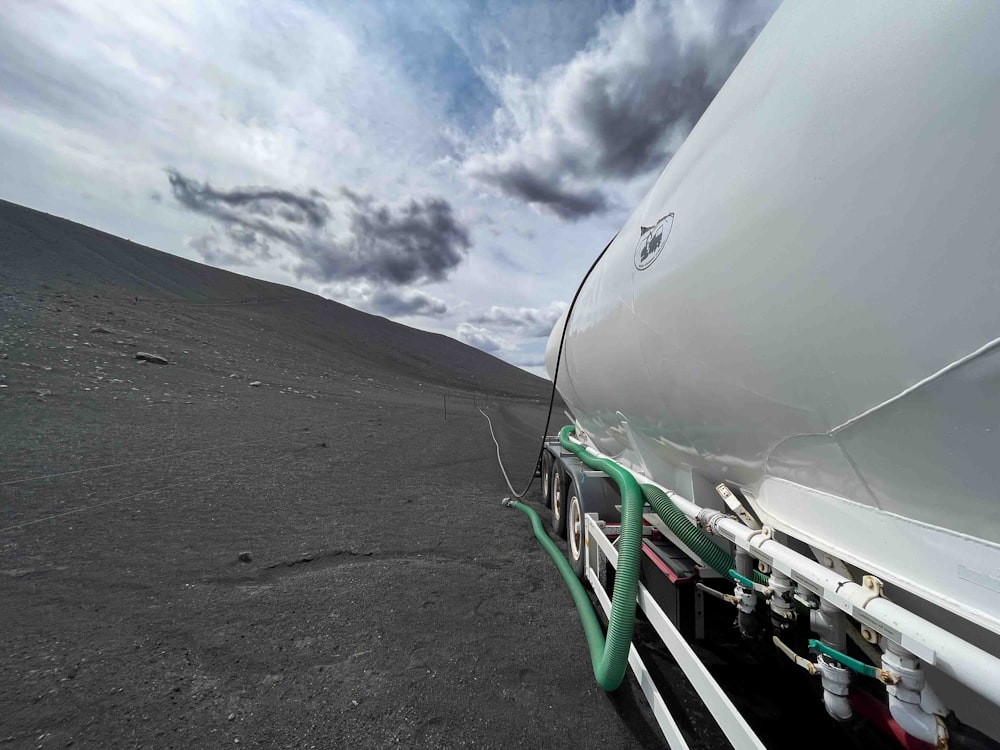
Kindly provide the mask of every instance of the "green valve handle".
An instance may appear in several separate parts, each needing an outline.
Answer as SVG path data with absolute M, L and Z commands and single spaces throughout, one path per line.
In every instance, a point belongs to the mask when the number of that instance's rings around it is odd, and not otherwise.
M 735 569 L 728 570 L 728 575 L 745 588 L 752 590 L 754 589 L 754 582 L 738 573 Z
M 855 672 L 868 677 L 879 679 L 880 670 L 875 667 L 848 656 L 830 647 L 818 640 L 811 638 L 808 642 L 809 649 L 828 656 L 835 659 L 845 667 Z

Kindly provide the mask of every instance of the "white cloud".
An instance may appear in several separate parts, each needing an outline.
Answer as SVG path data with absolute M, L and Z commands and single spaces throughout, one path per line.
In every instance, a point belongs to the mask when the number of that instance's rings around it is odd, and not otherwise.
M 446 301 L 422 290 L 362 280 L 329 283 L 319 288 L 322 295 L 360 309 L 391 317 L 415 317 L 440 318 L 451 313 L 451 308 Z
M 514 347 L 510 340 L 492 333 L 486 329 L 466 323 L 462 323 L 457 326 L 456 331 L 458 338 L 463 342 L 487 352 L 496 353 L 513 349 Z
M 568 306 L 566 302 L 556 301 L 543 308 L 492 306 L 485 312 L 474 315 L 469 318 L 469 323 L 500 328 L 517 333 L 522 336 L 533 338 L 547 337 L 558 319 Z
M 640 0 L 628 14 L 608 17 L 601 25 L 596 38 L 570 61 L 533 80 L 511 74 L 498 77 L 496 86 L 503 105 L 495 114 L 493 140 L 477 153 L 472 153 L 463 165 L 466 173 L 511 197 L 546 209 L 564 219 L 576 219 L 606 210 L 613 201 L 604 188 L 608 180 L 627 181 L 663 165 L 701 115 L 777 5 L 777 0 L 758 0 L 754 2 Z

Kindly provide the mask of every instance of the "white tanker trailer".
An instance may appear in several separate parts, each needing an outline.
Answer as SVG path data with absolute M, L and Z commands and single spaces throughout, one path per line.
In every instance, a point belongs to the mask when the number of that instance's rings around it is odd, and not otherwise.
M 827 713 L 840 722 L 867 716 L 906 746 L 994 747 L 1000 732 L 1000 189 L 1000 4 L 787 2 L 779 9 L 644 199 L 597 262 L 549 340 L 546 365 L 571 413 L 574 426 L 546 444 L 541 469 L 554 530 L 568 535 L 571 565 L 611 613 L 604 563 L 622 566 L 625 504 L 619 469 L 639 483 L 643 510 L 637 601 L 734 747 L 765 747 L 752 718 L 737 709 L 690 644 L 710 636 L 713 601 L 750 641 L 762 642 L 787 669 L 813 675 Z M 633 644 L 627 656 L 671 747 L 687 747 L 691 738 L 679 730 Z M 689 526 L 727 555 L 719 562 Z M 654 592 L 657 569 L 666 577 L 665 595 Z M 956 721 L 952 710 L 994 740 Z

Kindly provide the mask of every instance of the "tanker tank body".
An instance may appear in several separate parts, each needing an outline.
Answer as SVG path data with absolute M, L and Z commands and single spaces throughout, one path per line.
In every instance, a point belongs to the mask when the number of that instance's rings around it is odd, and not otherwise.
M 795 2 L 783 4 L 592 271 L 570 312 L 551 332 L 545 360 L 551 377 L 565 326 L 556 386 L 590 447 L 704 507 L 720 481 L 740 490 L 763 523 L 825 558 L 880 577 L 898 599 L 996 656 L 1000 646 L 1000 320 L 1000 4 L 915 3 L 901 9 L 878 3 Z

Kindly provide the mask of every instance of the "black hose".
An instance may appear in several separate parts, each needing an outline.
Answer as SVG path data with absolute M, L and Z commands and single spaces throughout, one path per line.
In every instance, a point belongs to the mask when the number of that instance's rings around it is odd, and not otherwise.
M 498 459 L 506 482 L 513 497 L 520 499 L 528 493 L 534 481 L 536 473 L 545 449 L 545 442 L 549 431 L 556 393 L 556 386 L 563 349 L 572 313 L 579 296 L 586 282 L 594 270 L 618 235 L 617 232 L 607 244 L 590 266 L 576 290 L 567 311 L 565 322 L 561 334 L 555 367 L 552 376 L 552 384 L 545 427 L 542 433 L 539 446 L 529 479 L 524 489 L 520 492 L 516 491 L 507 477 L 507 473 L 498 454 Z

